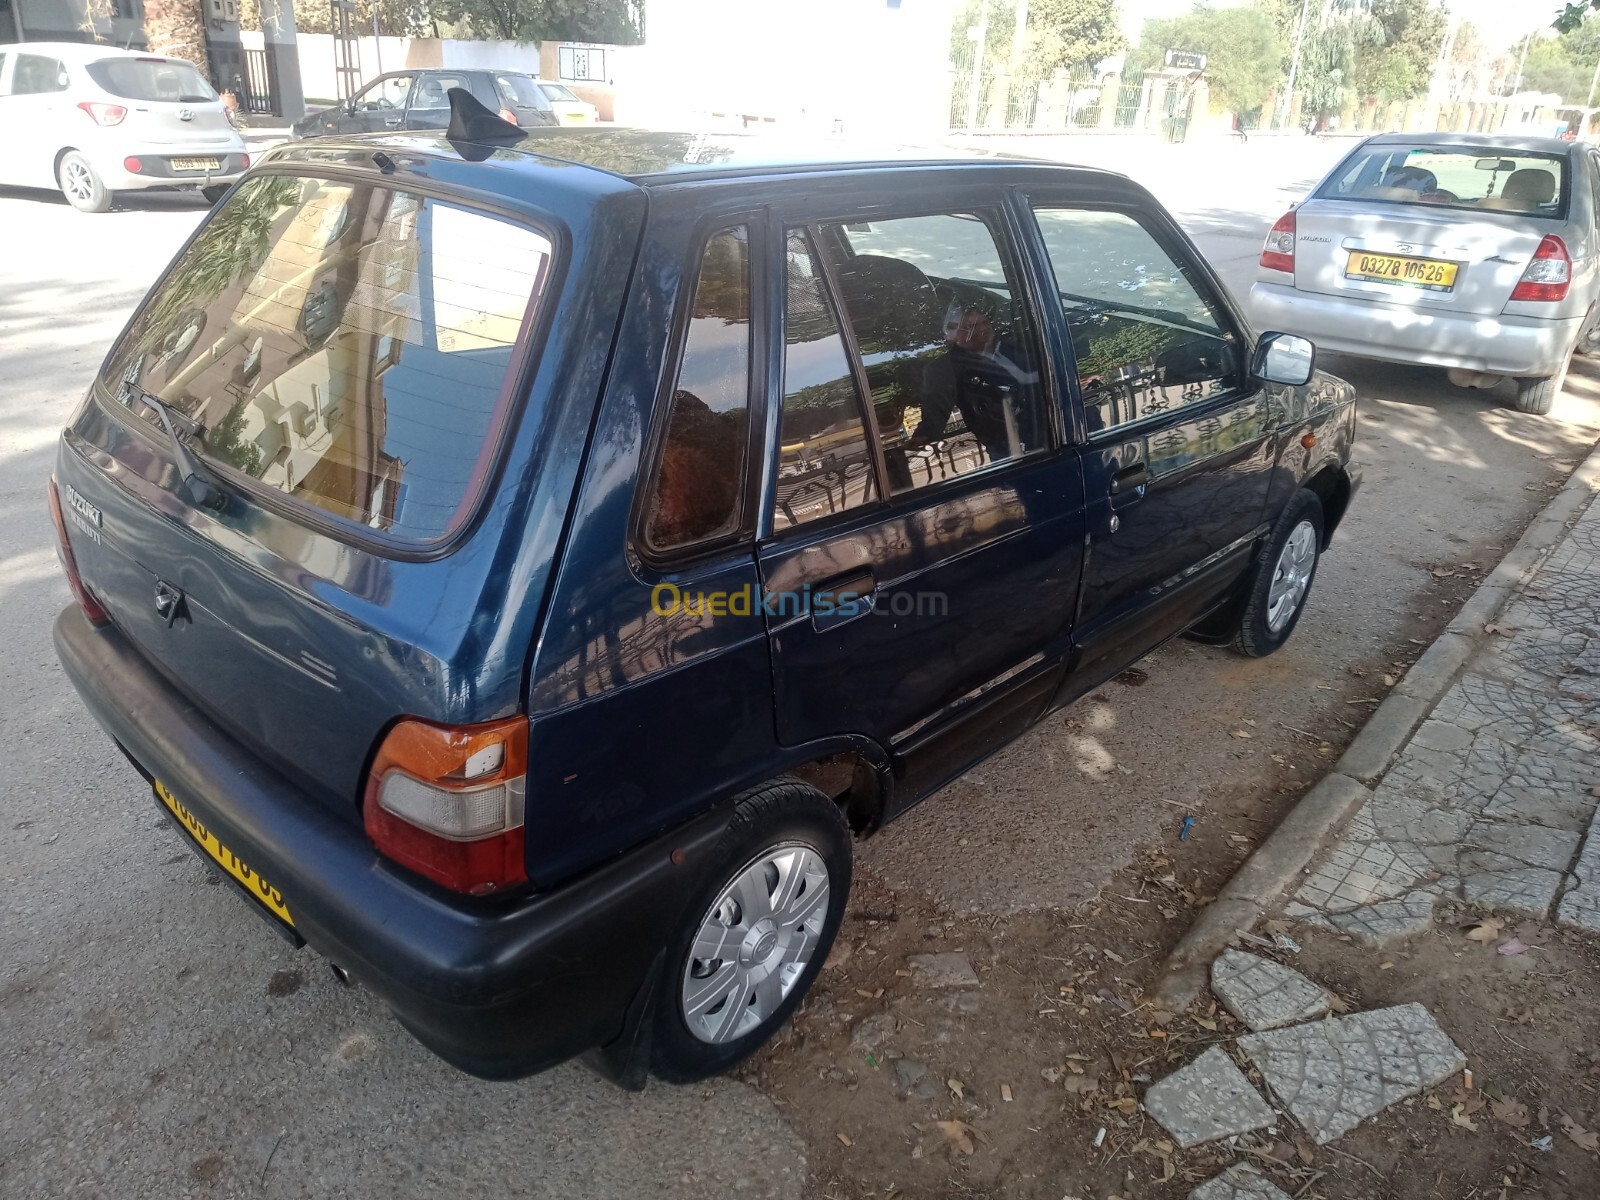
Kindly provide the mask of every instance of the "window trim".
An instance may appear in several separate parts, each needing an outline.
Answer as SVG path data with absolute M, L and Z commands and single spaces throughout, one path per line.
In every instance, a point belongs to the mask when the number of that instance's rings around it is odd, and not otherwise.
M 530 398 L 572 260 L 572 240 L 564 225 L 420 178 L 395 179 L 364 171 L 294 162 L 265 166 L 251 175 L 297 178 L 403 191 L 531 229 L 551 242 L 553 249 L 535 319 L 530 322 L 525 314 L 496 402 L 497 429 L 486 441 L 458 506 L 459 518 L 439 536 L 429 540 L 398 538 L 270 488 L 226 464 L 205 458 L 204 467 L 224 475 L 230 486 L 262 508 L 298 526 L 391 561 L 428 562 L 448 557 L 472 536 L 488 506 L 486 502 L 498 478 Z M 98 374 L 88 390 L 92 400 L 121 425 L 164 453 L 170 453 L 170 442 L 161 430 L 133 417 L 101 384 Z M 147 299 L 164 286 L 178 262 L 209 225 L 209 217 L 183 242 L 147 294 Z M 143 302 L 131 313 L 105 357 L 107 362 L 121 350 L 145 306 Z
M 1255 343 L 1254 334 L 1235 311 L 1220 284 L 1198 254 L 1192 253 L 1159 212 L 1130 203 L 1054 201 L 1042 199 L 1037 191 L 1025 191 L 1020 198 L 1033 225 L 1039 252 L 1057 297 L 1052 320 L 1059 322 L 1062 351 L 1070 367 L 1069 384 L 1084 445 L 1099 446 L 1122 435 L 1141 436 L 1168 423 L 1189 420 L 1189 414 L 1201 414 L 1239 402 L 1257 391 L 1249 366 Z M 1179 269 L 1201 300 L 1215 313 L 1226 334 L 1231 332 L 1240 351 L 1237 385 L 1206 400 L 1090 432 L 1075 352 L 1059 298 L 1061 290 L 1056 265 L 1050 254 L 1036 210 L 1043 208 L 1091 212 L 1111 212 L 1126 216 L 1142 228 Z
M 893 511 L 923 504 L 922 497 L 957 490 L 968 483 L 1060 451 L 1075 439 L 1068 436 L 1062 402 L 1066 394 L 1058 377 L 1036 282 L 1028 263 L 1027 232 L 1008 201 L 1009 189 L 978 198 L 972 203 L 919 204 L 910 207 L 879 201 L 854 206 L 847 215 L 805 216 L 777 213 L 774 218 L 782 246 L 789 230 L 804 230 L 821 267 L 822 281 L 850 361 L 851 374 L 873 452 L 877 500 L 780 530 L 772 524 L 776 505 L 776 443 L 781 440 L 782 386 L 775 393 L 776 440 L 767 453 L 772 478 L 763 498 L 761 541 L 783 538 L 880 507 Z M 870 401 L 871 392 L 853 328 L 845 318 L 834 265 L 828 258 L 820 232 L 822 226 L 960 215 L 976 216 L 991 235 L 1015 302 L 1020 301 L 1031 324 L 1034 349 L 1040 364 L 1040 402 L 1046 409 L 1049 443 L 1020 456 L 986 463 L 975 470 L 918 485 L 898 493 L 890 492 L 881 434 Z M 785 344 L 780 329 L 775 345 Z M 781 357 L 776 368 L 781 377 Z
M 673 569 L 714 555 L 734 545 L 747 546 L 751 541 L 761 506 L 759 486 L 764 472 L 754 469 L 765 454 L 764 420 L 767 359 L 770 354 L 766 292 L 768 215 L 763 209 L 715 213 L 695 223 L 685 255 L 679 262 L 679 287 L 650 415 L 649 428 L 642 444 L 628 523 L 630 547 L 640 562 L 658 570 Z M 740 227 L 746 229 L 750 305 L 746 441 L 739 492 L 739 517 L 732 531 L 664 550 L 651 544 L 648 533 L 649 500 L 654 494 L 669 427 L 673 399 L 687 350 L 688 333 L 706 249 L 716 234 Z

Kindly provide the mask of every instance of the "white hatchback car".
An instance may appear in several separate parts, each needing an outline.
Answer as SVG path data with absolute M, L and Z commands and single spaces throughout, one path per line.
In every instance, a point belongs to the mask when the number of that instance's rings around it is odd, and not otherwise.
M 89 213 L 109 210 L 114 190 L 191 188 L 214 202 L 249 166 L 246 146 L 217 93 L 188 61 L 88 44 L 62 43 L 22 43 L 0 47 L 0 185 L 59 189 L 73 206 Z
M 1282 216 L 1269 234 L 1250 299 L 1252 315 L 1261 326 L 1314 339 L 1319 349 L 1389 361 L 1444 367 L 1460 385 L 1491 388 L 1507 377 L 1515 383 L 1517 410 L 1546 414 L 1563 384 L 1573 352 L 1593 352 L 1600 297 L 1600 151 L 1589 145 L 1533 136 L 1425 134 L 1370 137 L 1354 149 L 1297 208 Z
M 593 125 L 599 120 L 599 111 L 597 107 L 581 98 L 569 88 L 560 83 L 536 79 L 533 84 L 540 89 L 562 125 Z

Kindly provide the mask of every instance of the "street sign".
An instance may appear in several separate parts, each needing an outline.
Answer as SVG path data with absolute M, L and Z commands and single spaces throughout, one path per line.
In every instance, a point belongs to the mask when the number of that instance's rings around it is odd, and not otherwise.
M 1174 69 L 1199 72 L 1204 72 L 1207 64 L 1207 58 L 1206 54 L 1198 52 L 1175 50 L 1166 50 L 1165 55 L 1165 66 Z

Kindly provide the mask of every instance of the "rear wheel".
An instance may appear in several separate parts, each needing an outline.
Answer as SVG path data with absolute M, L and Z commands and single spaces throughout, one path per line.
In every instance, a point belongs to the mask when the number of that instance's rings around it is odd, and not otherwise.
M 1251 657 L 1262 657 L 1276 651 L 1288 640 L 1300 618 L 1316 572 L 1323 532 L 1323 511 L 1319 498 L 1308 490 L 1300 489 L 1293 495 L 1280 516 L 1272 536 L 1256 563 L 1234 644 L 1241 653 Z
M 797 1007 L 825 960 L 839 927 L 851 883 L 851 846 L 848 825 L 837 804 L 817 789 L 785 777 L 740 798 L 701 887 L 689 905 L 669 946 L 657 1007 L 651 1069 L 659 1078 L 676 1083 L 694 1082 L 725 1071 L 761 1047 Z
M 1514 381 L 1516 386 L 1515 409 L 1520 412 L 1536 415 L 1545 415 L 1549 413 L 1555 399 L 1562 389 L 1568 370 L 1564 367 L 1556 376 L 1538 379 L 1518 379 Z
M 64 196 L 73 207 L 81 211 L 92 213 L 104 213 L 111 208 L 112 195 L 87 159 L 80 153 L 73 151 L 63 156 L 57 171 L 58 184 Z
M 227 193 L 231 189 L 229 184 L 201 187 L 201 194 L 209 205 L 215 206 Z

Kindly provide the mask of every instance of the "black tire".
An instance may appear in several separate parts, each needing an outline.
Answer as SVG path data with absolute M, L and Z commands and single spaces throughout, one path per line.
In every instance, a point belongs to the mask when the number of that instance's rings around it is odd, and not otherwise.
M 1314 582 L 1323 538 L 1323 508 L 1317 496 L 1303 487 L 1292 495 L 1282 511 L 1253 569 L 1246 598 L 1233 644 L 1240 653 L 1250 657 L 1263 657 L 1276 651 L 1286 643 L 1297 625 Z M 1286 565 L 1285 549 L 1292 538 L 1305 536 L 1301 528 L 1309 524 L 1311 536 L 1308 571 L 1291 610 L 1274 625 L 1272 592 L 1281 567 Z
M 58 186 L 69 204 L 80 211 L 99 214 L 110 210 L 112 203 L 112 194 L 84 155 L 72 150 L 62 157 L 57 169 Z
M 202 195 L 209 205 L 214 206 L 229 192 L 231 184 L 206 186 L 200 189 Z
M 1548 415 L 1564 384 L 1568 369 L 1564 368 L 1555 376 L 1539 379 L 1515 379 L 1516 396 L 1512 406 L 1519 412 L 1534 415 Z
M 819 790 L 785 776 L 743 795 L 670 941 L 655 1009 L 651 1072 L 668 1083 L 691 1083 L 725 1072 L 759 1049 L 785 1022 L 804 997 L 831 950 L 847 902 L 852 873 L 852 851 L 849 827 L 839 806 Z M 703 925 L 712 919 L 718 902 L 736 881 L 773 851 L 789 853 L 799 849 L 815 854 L 825 869 L 828 889 L 826 914 L 807 949 L 809 956 L 778 1005 L 745 1032 L 722 1041 L 709 1041 L 691 1031 L 684 995 L 692 969 L 707 980 L 719 972 L 720 957 L 707 961 L 691 957 Z M 715 1022 L 731 1000 L 726 998 L 711 1007 L 701 1019 Z M 758 996 L 751 992 L 745 1011 L 755 1018 Z M 781 960 L 786 946 L 768 952 Z M 808 881 L 795 895 L 802 900 Z M 746 995 L 736 987 L 729 997 Z M 737 1023 L 751 1018 L 732 1017 Z

